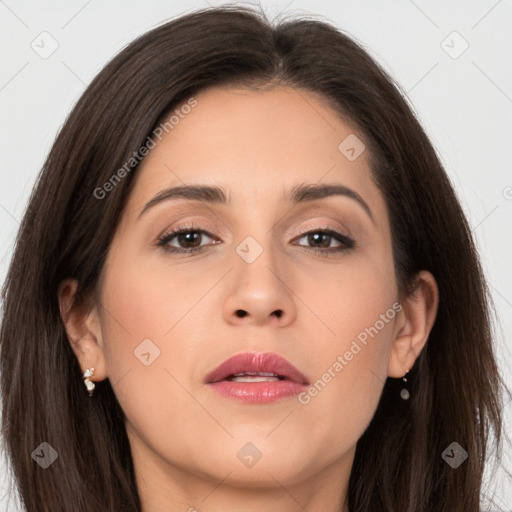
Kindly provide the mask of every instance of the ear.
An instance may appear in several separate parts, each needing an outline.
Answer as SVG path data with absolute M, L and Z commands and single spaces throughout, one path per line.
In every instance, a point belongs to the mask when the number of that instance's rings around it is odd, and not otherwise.
M 392 344 L 388 365 L 388 376 L 396 378 L 403 377 L 407 371 L 411 368 L 424 347 L 426 343 L 436 317 L 439 299 L 438 287 L 435 279 L 429 271 L 420 271 L 416 277 L 414 290 L 402 300 L 402 309 L 397 316 L 395 337 Z
M 94 374 L 89 380 L 98 382 L 107 378 L 107 368 L 99 314 L 97 305 L 92 299 L 85 303 L 77 303 L 76 296 L 78 285 L 77 280 L 67 279 L 60 284 L 58 291 L 58 297 L 60 312 L 71 346 L 77 358 L 83 373 L 88 368 L 95 368 Z

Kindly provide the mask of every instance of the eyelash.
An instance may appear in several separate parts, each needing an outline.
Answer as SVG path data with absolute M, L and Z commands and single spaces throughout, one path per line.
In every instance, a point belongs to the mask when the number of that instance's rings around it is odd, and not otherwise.
M 167 244 L 178 235 L 188 233 L 198 233 L 214 238 L 208 231 L 200 226 L 195 226 L 192 224 L 177 227 L 176 229 L 168 233 L 165 233 L 158 238 L 156 245 L 162 248 L 165 252 L 174 254 L 178 253 L 192 255 L 201 252 L 210 246 L 208 245 L 200 246 L 195 248 L 183 249 L 170 246 Z M 302 230 L 298 236 L 299 239 L 309 234 L 316 234 L 321 233 L 333 237 L 339 242 L 344 245 L 334 248 L 328 248 L 324 249 L 315 247 L 305 247 L 308 249 L 318 253 L 322 253 L 326 256 L 335 256 L 348 250 L 352 249 L 355 245 L 355 241 L 339 231 L 326 227 L 319 227 L 315 229 Z

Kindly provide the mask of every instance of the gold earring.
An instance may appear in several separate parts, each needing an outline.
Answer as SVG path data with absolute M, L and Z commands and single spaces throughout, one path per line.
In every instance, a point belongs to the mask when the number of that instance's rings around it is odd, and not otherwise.
M 83 375 L 84 383 L 88 391 L 90 396 L 92 397 L 95 386 L 94 382 L 90 381 L 89 377 L 93 377 L 95 369 L 93 368 L 89 368 L 91 369 L 86 369 Z

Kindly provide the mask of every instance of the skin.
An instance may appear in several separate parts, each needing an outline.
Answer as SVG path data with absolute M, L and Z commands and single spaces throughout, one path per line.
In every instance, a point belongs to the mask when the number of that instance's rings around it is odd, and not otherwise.
M 65 280 L 58 291 L 62 317 L 72 346 L 82 368 L 95 367 L 94 382 L 108 378 L 128 419 L 126 423 L 144 512 L 176 511 L 221 512 L 243 511 L 326 512 L 345 510 L 346 491 L 357 442 L 372 419 L 387 376 L 401 378 L 412 366 L 426 342 L 437 311 L 438 289 L 430 273 L 420 272 L 416 291 L 409 297 L 400 296 L 394 272 L 389 221 L 383 196 L 372 180 L 367 150 L 352 162 L 337 148 L 341 141 L 357 131 L 346 124 L 321 98 L 302 90 L 281 86 L 259 89 L 210 88 L 195 96 L 198 105 L 158 143 L 138 168 L 135 183 L 108 254 L 96 296 L 87 309 L 72 306 L 77 282 Z M 219 396 L 202 383 L 206 375 L 228 357 L 247 350 L 277 352 L 303 372 L 313 384 L 350 348 L 357 335 L 373 325 L 398 301 L 403 308 L 305 405 L 293 397 L 266 404 L 246 404 Z M 232 205 L 209 204 L 185 199 L 162 202 L 138 217 L 147 202 L 166 187 L 194 183 L 222 186 L 232 198 Z M 292 206 L 284 201 L 293 187 L 303 183 L 339 183 L 357 192 L 370 207 L 374 221 L 354 199 L 338 195 Z M 209 232 L 195 243 L 207 249 L 192 255 L 167 253 L 155 244 L 159 236 L 184 223 L 190 221 Z M 355 240 L 355 247 L 329 256 L 312 248 L 339 247 L 342 243 L 329 237 L 324 245 L 300 234 L 301 227 L 314 232 L 326 227 L 340 230 Z M 255 239 L 264 252 L 249 264 L 235 250 L 248 235 Z M 147 338 L 161 351 L 149 366 L 142 364 L 133 351 Z M 263 456 L 252 468 L 245 467 L 236 454 L 247 442 L 253 443 Z M 181 248 L 189 246 L 175 237 L 170 244 Z

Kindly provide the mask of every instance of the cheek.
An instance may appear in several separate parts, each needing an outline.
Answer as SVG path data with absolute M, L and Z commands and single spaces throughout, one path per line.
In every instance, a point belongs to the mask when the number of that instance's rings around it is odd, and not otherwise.
M 397 313 L 391 308 L 398 295 L 391 258 L 379 258 L 367 256 L 349 258 L 335 267 L 320 267 L 314 274 L 314 280 L 309 276 L 301 283 L 300 292 L 311 311 L 323 322 L 322 339 L 329 339 L 328 346 L 341 350 L 358 335 L 376 324 L 380 332 Z M 381 315 L 385 317 L 383 322 Z
M 359 320 L 345 316 L 347 322 L 339 328 L 343 335 L 338 337 L 340 341 L 319 344 L 318 349 L 319 355 L 314 358 L 317 371 L 307 391 L 298 397 L 304 411 L 302 415 L 304 431 L 313 432 L 319 453 L 328 454 L 325 463 L 333 462 L 355 445 L 370 423 L 378 404 L 386 378 L 389 350 L 391 344 L 393 325 L 391 321 L 379 330 L 378 315 L 367 315 L 362 319 L 360 314 Z M 376 313 L 382 311 L 377 308 Z
M 327 449 L 329 445 L 338 447 L 334 457 L 358 440 L 370 422 L 378 403 L 387 375 L 388 359 L 391 347 L 395 319 L 400 305 L 395 301 L 396 291 L 393 270 L 383 266 L 358 263 L 341 267 L 337 279 L 316 279 L 317 286 L 309 288 L 308 302 L 319 314 L 326 326 L 320 326 L 322 334 L 315 337 L 315 348 L 308 357 L 316 379 L 299 401 L 309 413 L 305 415 L 306 422 L 311 421 L 310 427 L 315 429 Z M 319 417 L 323 420 L 315 425 L 313 421 Z
M 106 351 L 109 379 L 120 405 L 133 429 L 150 445 L 168 440 L 171 431 L 184 438 L 197 429 L 200 424 L 214 430 L 219 426 L 211 419 L 186 391 L 190 386 L 188 373 L 196 361 L 194 356 L 198 349 L 194 339 L 205 339 L 194 331 L 201 328 L 201 320 L 204 316 L 203 303 L 197 303 L 219 279 L 210 272 L 201 279 L 190 279 L 190 275 L 182 272 L 166 272 L 164 267 L 157 268 L 131 257 L 125 250 L 126 258 L 112 253 L 112 264 L 108 268 L 103 286 L 102 330 Z M 180 445 L 172 449 L 176 452 L 183 450 L 183 458 L 188 451 Z
M 150 359 L 157 361 L 156 356 L 159 352 L 163 356 L 167 346 L 181 328 L 183 320 L 187 321 L 199 300 L 215 282 L 216 276 L 205 276 L 206 280 L 190 278 L 190 274 L 166 271 L 166 267 L 156 268 L 141 259 L 131 258 L 127 252 L 122 258 L 113 253 L 112 260 L 113 264 L 109 266 L 103 289 L 103 314 L 102 331 L 106 341 L 108 362 L 111 372 L 117 373 L 119 366 L 123 370 L 134 365 L 134 360 L 140 363 L 139 353 L 145 349 L 154 353 Z

